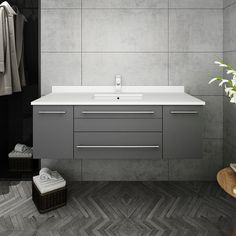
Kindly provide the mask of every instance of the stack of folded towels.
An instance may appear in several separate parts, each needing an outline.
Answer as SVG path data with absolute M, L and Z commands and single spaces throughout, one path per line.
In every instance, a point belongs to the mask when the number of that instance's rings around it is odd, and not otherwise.
M 33 149 L 30 147 L 25 146 L 27 145 L 21 144 L 16 144 L 14 150 L 9 153 L 8 156 L 10 158 L 32 158 L 33 153 Z
M 66 186 L 66 182 L 60 174 L 56 171 L 51 171 L 50 169 L 46 168 L 42 168 L 39 173 L 39 175 L 33 177 L 33 181 L 37 187 L 41 194 L 49 192 Z

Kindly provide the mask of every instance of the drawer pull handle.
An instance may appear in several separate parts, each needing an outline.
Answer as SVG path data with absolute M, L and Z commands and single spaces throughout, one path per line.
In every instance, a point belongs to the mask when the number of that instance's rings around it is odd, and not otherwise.
M 156 112 L 152 111 L 84 111 L 81 113 L 86 114 L 153 114 Z
M 64 111 L 39 111 L 38 114 L 66 114 L 66 112 Z
M 198 111 L 171 111 L 171 114 L 198 114 Z
M 111 146 L 107 145 L 103 146 L 90 146 L 78 145 L 80 146 L 76 146 L 76 148 L 132 148 L 130 149 L 135 148 L 157 148 L 158 150 L 159 146 L 155 145 L 157 146 Z

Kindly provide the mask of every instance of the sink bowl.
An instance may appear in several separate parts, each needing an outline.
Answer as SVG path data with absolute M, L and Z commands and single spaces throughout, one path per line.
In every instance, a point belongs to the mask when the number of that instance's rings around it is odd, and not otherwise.
M 94 94 L 94 100 L 112 101 L 127 101 L 142 100 L 143 96 L 143 94 L 130 94 L 126 93 L 128 94 L 118 93 L 107 93 L 103 94 Z

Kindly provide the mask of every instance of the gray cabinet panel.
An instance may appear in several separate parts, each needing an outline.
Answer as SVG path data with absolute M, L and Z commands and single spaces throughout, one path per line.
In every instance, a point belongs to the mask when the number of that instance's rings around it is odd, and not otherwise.
M 162 159 L 162 133 L 154 132 L 76 132 L 74 135 L 74 152 L 75 159 L 142 159 L 140 158 L 149 159 Z
M 157 149 L 108 149 L 103 148 L 105 149 L 76 149 L 74 153 L 74 158 L 77 159 L 82 159 L 103 160 L 136 160 L 140 159 L 145 160 L 161 160 L 162 158 L 162 151 Z
M 73 106 L 33 106 L 33 138 L 34 158 L 60 159 L 73 159 Z
M 75 106 L 74 111 L 74 117 L 77 118 L 133 118 L 131 119 L 140 118 L 162 118 L 162 107 L 160 106 L 102 106 L 98 105 L 100 106 Z
M 162 119 L 119 119 L 113 118 L 115 119 L 75 119 L 74 122 L 74 130 L 77 131 L 132 131 L 136 132 L 141 131 L 149 131 L 153 132 L 158 131 L 162 131 Z
M 181 159 L 202 158 L 202 143 L 203 124 L 201 112 L 203 107 L 199 106 L 164 106 L 163 109 L 163 158 L 168 159 Z

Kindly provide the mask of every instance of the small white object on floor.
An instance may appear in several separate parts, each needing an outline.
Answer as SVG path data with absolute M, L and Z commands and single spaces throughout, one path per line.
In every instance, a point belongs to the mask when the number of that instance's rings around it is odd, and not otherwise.
M 22 144 L 16 144 L 14 150 L 16 152 L 24 152 L 28 149 L 29 149 L 26 145 Z
M 236 172 L 236 164 L 232 163 L 231 162 L 230 166 L 233 171 Z
M 8 156 L 10 158 L 32 158 L 33 154 L 33 149 L 31 148 L 26 149 L 24 152 L 18 152 L 14 150 L 9 153 Z
M 42 182 L 40 179 L 40 175 L 35 176 L 33 177 L 33 181 L 37 187 L 41 194 L 42 194 L 58 189 L 66 186 L 66 182 L 61 175 L 57 172 L 57 173 L 58 179 L 49 179 L 45 181 Z M 54 171 L 52 172 L 56 172 L 57 171 Z
M 233 193 L 236 194 L 236 187 L 233 188 Z
M 39 173 L 39 175 L 40 181 L 44 182 L 51 179 L 55 179 L 56 180 L 60 178 L 60 176 L 58 172 L 56 171 L 52 171 L 48 168 L 42 168 Z

